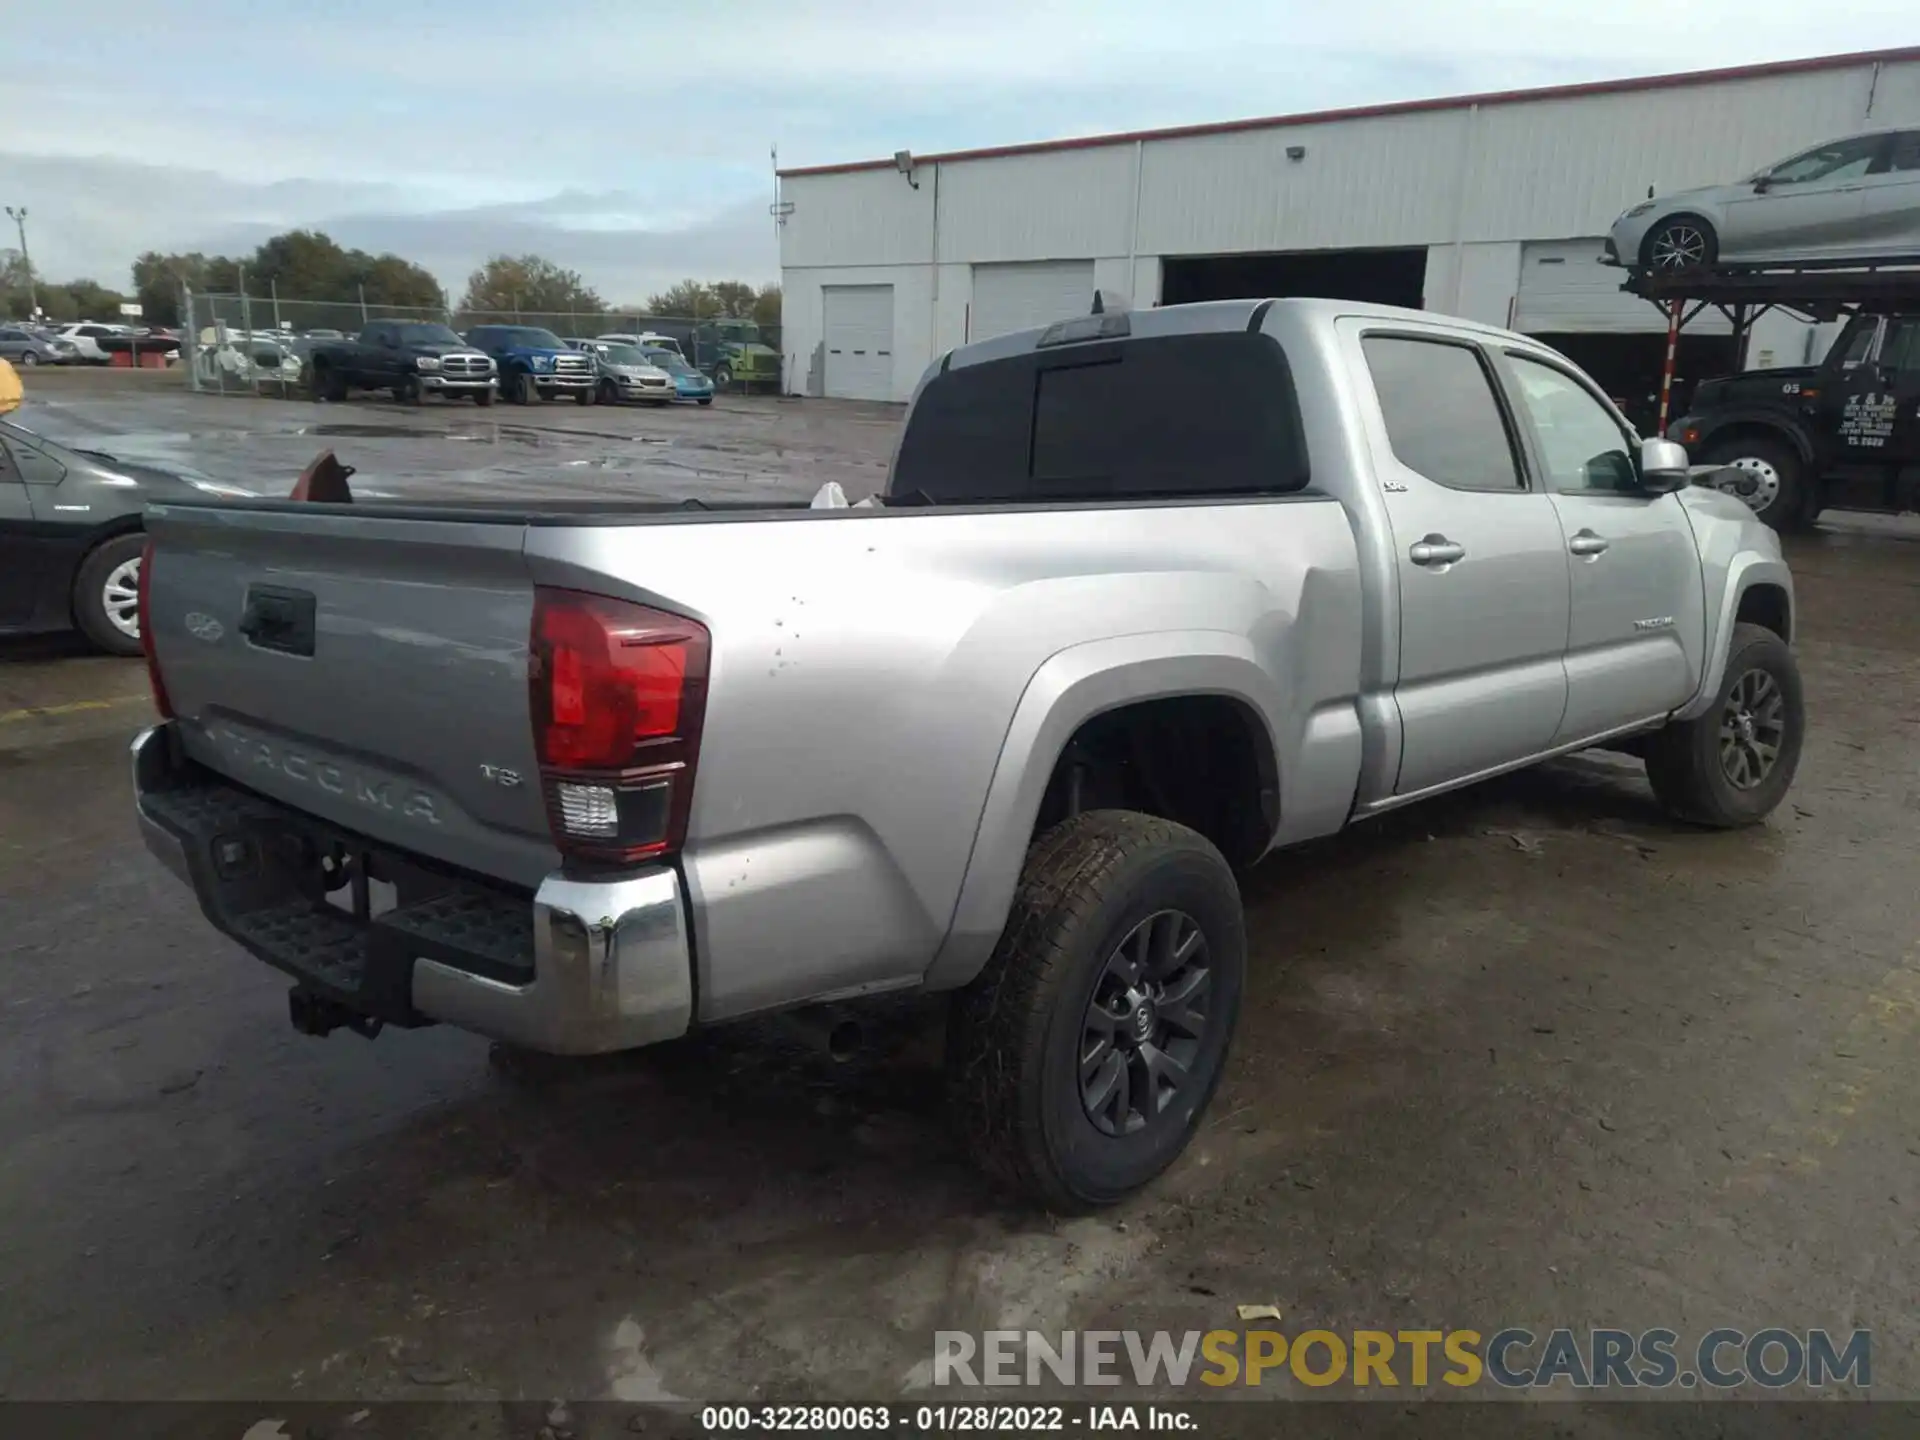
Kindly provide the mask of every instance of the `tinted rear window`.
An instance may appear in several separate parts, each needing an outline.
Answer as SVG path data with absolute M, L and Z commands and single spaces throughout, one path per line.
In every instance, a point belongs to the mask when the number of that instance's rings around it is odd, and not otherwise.
M 942 504 L 1127 496 L 1232 495 L 1297 491 L 1309 483 L 1308 463 L 1290 370 L 1279 344 L 1263 334 L 1232 332 L 1165 336 L 1077 345 L 956 368 L 927 382 L 910 417 L 888 489 L 891 494 L 921 493 Z

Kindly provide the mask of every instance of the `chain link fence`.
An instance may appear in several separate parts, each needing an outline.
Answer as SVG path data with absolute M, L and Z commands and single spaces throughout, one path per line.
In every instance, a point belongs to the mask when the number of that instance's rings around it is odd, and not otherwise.
M 505 325 L 543 330 L 563 341 L 618 335 L 663 339 L 724 388 L 775 392 L 782 387 L 780 329 L 737 317 L 661 316 L 635 311 L 596 312 L 547 312 L 382 306 L 360 302 L 310 301 L 266 295 L 185 292 L 182 296 L 181 356 L 191 389 L 206 393 L 286 396 L 305 392 L 309 381 L 307 359 L 316 343 L 354 338 L 365 325 L 377 321 L 415 321 L 447 326 L 464 338 L 475 327 Z

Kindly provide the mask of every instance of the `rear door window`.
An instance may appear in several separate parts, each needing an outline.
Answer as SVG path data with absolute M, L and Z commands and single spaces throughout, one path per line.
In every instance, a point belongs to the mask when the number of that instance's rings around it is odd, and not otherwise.
M 910 416 L 888 491 L 948 503 L 1069 500 L 1108 496 L 1167 497 L 1278 493 L 1300 490 L 1309 482 L 1308 461 L 1290 369 L 1278 343 L 1266 335 L 1239 331 L 1084 343 L 953 368 L 926 383 Z
M 1493 381 L 1477 348 L 1465 343 L 1371 334 L 1362 343 L 1394 457 L 1409 469 L 1448 488 L 1517 493 L 1525 488 L 1511 436 L 1494 393 Z

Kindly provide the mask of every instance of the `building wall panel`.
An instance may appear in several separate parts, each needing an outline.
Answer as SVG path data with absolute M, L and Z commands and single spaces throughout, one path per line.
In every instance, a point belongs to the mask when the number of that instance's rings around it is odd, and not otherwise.
M 1134 146 L 1129 145 L 1010 157 L 941 167 L 939 178 L 939 254 L 944 263 L 982 263 L 1123 257 L 1128 253 L 1133 207 Z
M 781 227 L 780 243 L 782 267 L 797 267 L 926 263 L 932 260 L 933 194 L 929 183 L 915 191 L 898 172 L 890 169 L 817 176 L 789 176 L 781 181 L 781 198 L 795 206 Z
M 1451 236 L 1460 178 L 1465 113 L 1443 112 L 1356 122 L 1337 122 L 1149 143 L 1143 151 L 1139 251 L 1167 255 L 1423 244 Z M 1289 147 L 1303 148 L 1302 159 L 1288 158 Z

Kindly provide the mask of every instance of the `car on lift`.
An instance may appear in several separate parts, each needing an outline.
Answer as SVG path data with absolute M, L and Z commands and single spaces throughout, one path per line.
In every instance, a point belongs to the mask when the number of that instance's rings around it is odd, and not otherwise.
M 155 500 L 249 498 L 257 492 L 200 477 L 126 462 L 103 452 L 63 446 L 10 420 L 0 420 L 0 634 L 38 633 L 78 628 L 98 649 L 129 657 L 141 653 L 138 585 L 144 542 L 144 511 Z
M 1653 196 L 1629 208 L 1614 222 L 1604 246 L 1603 262 L 1649 270 L 1683 270 L 1712 265 L 1920 258 L 1920 130 L 1876 131 L 1827 142 L 1763 168 L 1737 182 Z
M 1746 501 L 1762 519 L 1780 531 L 1805 526 L 1827 507 L 1896 512 L 1920 508 L 1920 314 L 1860 315 L 1851 320 L 1818 366 L 1762 369 L 1700 382 L 1688 409 L 1669 429 L 1696 459 L 1744 473 L 1758 482 Z

